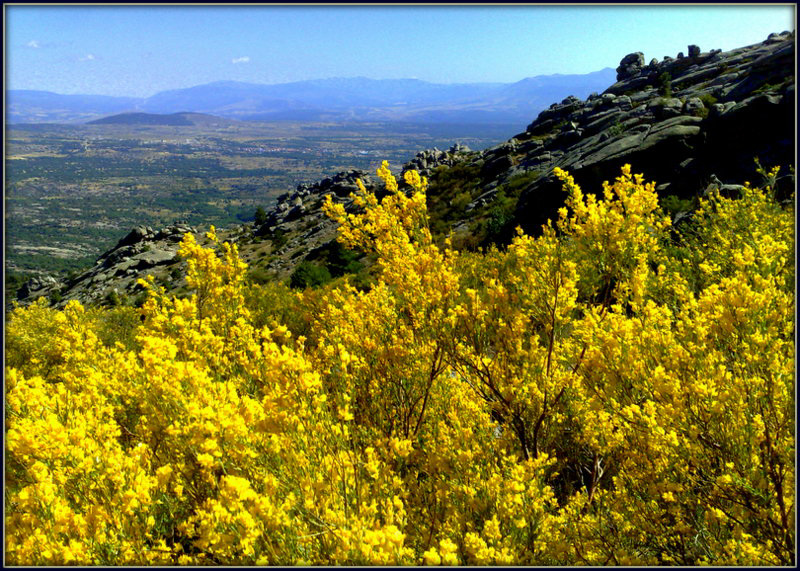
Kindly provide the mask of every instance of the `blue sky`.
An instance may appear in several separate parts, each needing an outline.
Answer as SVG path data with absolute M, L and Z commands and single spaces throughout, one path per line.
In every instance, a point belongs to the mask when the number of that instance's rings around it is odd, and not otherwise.
M 470 4 L 442 6 L 245 6 L 143 6 L 5 5 L 6 88 L 47 90 L 59 93 L 147 96 L 163 90 L 181 88 L 222 80 L 273 83 L 332 77 L 413 78 L 439 83 L 514 82 L 534 75 L 584 73 L 615 66 L 629 52 L 642 51 L 647 60 L 685 53 L 690 42 L 704 50 L 731 49 L 764 41 L 769 33 L 795 29 L 795 5 L 751 5 L 669 6 L 656 4 L 635 6 L 516 5 L 508 6 Z

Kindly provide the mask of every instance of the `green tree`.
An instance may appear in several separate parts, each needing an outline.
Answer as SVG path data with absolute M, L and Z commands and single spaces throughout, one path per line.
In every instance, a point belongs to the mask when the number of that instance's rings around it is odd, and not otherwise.
M 265 224 L 267 220 L 267 214 L 263 207 L 259 206 L 256 210 L 254 220 L 255 226 L 261 226 Z

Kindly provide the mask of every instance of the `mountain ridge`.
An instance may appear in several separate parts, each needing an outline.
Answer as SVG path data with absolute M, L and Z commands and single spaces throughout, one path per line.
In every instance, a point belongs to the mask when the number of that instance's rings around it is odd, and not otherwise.
M 79 122 L 98 119 L 105 115 L 124 112 L 145 112 L 166 114 L 180 112 L 200 112 L 232 119 L 257 120 L 270 115 L 275 119 L 293 119 L 292 113 L 327 115 L 331 118 L 357 116 L 359 112 L 369 115 L 373 120 L 414 120 L 432 106 L 456 114 L 460 105 L 478 105 L 491 121 L 502 123 L 522 121 L 540 109 L 530 101 L 530 90 L 515 95 L 518 83 L 473 83 L 441 84 L 412 79 L 330 78 L 275 84 L 261 84 L 224 80 L 186 88 L 162 91 L 146 98 L 82 95 L 61 95 L 50 92 L 29 90 L 10 90 L 7 94 L 8 103 L 7 120 L 12 123 L 29 122 Z M 570 89 L 583 96 L 606 87 L 613 72 L 610 67 L 596 72 L 578 75 L 534 76 L 539 82 L 537 101 L 551 101 L 554 88 L 563 98 Z M 528 107 L 510 114 L 499 107 L 504 101 L 492 101 L 500 93 L 503 100 L 516 97 L 517 104 Z M 572 78 L 573 86 L 564 86 L 565 78 Z M 426 118 L 430 121 L 437 120 L 434 115 Z
M 206 114 L 189 112 L 181 112 L 166 114 L 158 114 L 138 112 L 127 112 L 108 116 L 102 118 L 87 122 L 90 125 L 108 125 L 115 124 L 120 125 L 124 124 L 129 125 L 146 125 L 195 126 L 207 124 L 235 124 L 237 121 Z

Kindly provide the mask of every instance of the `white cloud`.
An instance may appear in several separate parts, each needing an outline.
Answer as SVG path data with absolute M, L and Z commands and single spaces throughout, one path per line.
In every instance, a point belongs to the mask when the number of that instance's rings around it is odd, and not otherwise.
M 39 48 L 40 46 L 39 42 L 37 40 L 33 40 L 29 42 L 28 42 L 27 46 L 31 48 Z
M 81 62 L 82 61 L 89 61 L 94 60 L 96 59 L 94 55 L 92 54 L 87 54 L 86 56 L 79 58 Z
M 249 56 L 242 56 L 244 57 L 235 58 L 231 60 L 233 64 L 244 63 L 248 63 L 250 60 Z

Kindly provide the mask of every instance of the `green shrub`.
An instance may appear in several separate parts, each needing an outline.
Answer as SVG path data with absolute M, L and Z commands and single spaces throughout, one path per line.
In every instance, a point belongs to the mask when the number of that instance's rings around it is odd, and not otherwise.
M 671 85 L 672 78 L 669 72 L 663 72 L 658 78 L 658 83 L 657 85 L 659 94 L 667 98 L 672 97 L 672 83 Z
M 496 195 L 488 211 L 488 216 L 485 227 L 486 233 L 485 241 L 488 243 L 498 243 L 503 241 L 506 237 L 509 223 L 513 220 L 513 214 L 517 201 L 516 197 L 510 197 L 506 195 L 505 191 L 501 188 Z
M 10 306 L 11 302 L 16 299 L 17 291 L 24 285 L 28 278 L 28 277 L 23 274 L 10 271 L 6 271 L 5 276 L 5 294 L 6 306 Z
M 364 268 L 364 264 L 359 260 L 364 256 L 362 252 L 349 249 L 343 246 L 337 241 L 334 240 L 309 252 L 305 258 L 304 263 L 315 265 L 325 269 L 330 275 L 329 279 L 340 277 L 349 274 L 357 274 Z M 297 255 L 302 255 L 302 250 Z M 300 287 L 304 287 L 302 283 Z
M 702 102 L 706 108 L 709 108 L 717 102 L 717 98 L 707 92 L 699 97 Z
M 769 83 L 769 82 L 760 86 L 760 87 L 753 91 L 754 94 L 768 93 L 769 92 L 777 91 L 782 84 L 780 83 Z
M 512 197 L 519 197 L 522 191 L 524 190 L 541 176 L 541 172 L 537 170 L 533 170 L 515 175 L 509 179 L 506 183 L 502 185 L 503 190 L 506 195 Z
M 272 243 L 274 251 L 280 250 L 288 241 L 288 238 L 283 230 L 278 229 L 270 235 L 270 239 Z
M 116 289 L 112 289 L 106 296 L 105 300 L 107 305 L 111 307 L 117 307 L 123 304 L 123 301 L 119 293 Z
M 147 300 L 148 296 L 146 291 L 142 291 L 134 298 L 132 303 L 135 308 L 141 308 Z
M 624 130 L 622 125 L 618 120 L 605 131 L 611 137 L 615 137 L 620 135 Z
M 471 200 L 471 194 L 468 192 L 461 192 L 451 201 L 451 205 L 454 211 L 459 212 L 463 212 Z
M 271 277 L 266 270 L 260 267 L 252 267 L 248 273 L 248 276 L 251 284 L 263 284 L 267 283 L 271 281 Z
M 696 206 L 696 198 L 682 199 L 675 195 L 669 195 L 659 199 L 662 210 L 673 218 L 677 213 L 692 211 Z
M 338 242 L 332 242 L 326 252 L 326 266 L 332 277 L 338 277 L 347 274 L 353 274 L 357 273 L 363 268 L 363 264 L 359 260 L 361 253 L 345 248 Z
M 303 261 L 298 266 L 292 274 L 290 278 L 290 286 L 293 288 L 299 288 L 316 287 L 322 285 L 331 281 L 332 277 L 330 272 L 327 268 L 311 262 Z
M 120 299 L 122 305 L 105 309 L 92 310 L 91 315 L 96 321 L 99 340 L 107 347 L 113 347 L 120 342 L 126 350 L 134 349 L 137 328 L 141 323 L 139 312 L 135 308 L 125 305 L 126 296 L 122 295 Z
M 481 166 L 480 162 L 475 164 L 458 163 L 450 167 L 444 166 L 437 167 L 431 175 L 429 187 L 426 194 L 429 217 L 429 229 L 439 241 L 451 231 L 453 221 L 464 219 L 467 204 L 478 195 L 482 182 L 480 178 L 480 170 Z
M 251 272 L 251 282 L 245 289 L 245 303 L 252 316 L 253 324 L 258 328 L 266 326 L 273 328 L 281 324 L 286 325 L 296 335 L 308 334 L 307 324 L 303 323 L 302 315 L 299 310 L 297 298 L 289 287 L 283 282 L 267 278 L 262 283 L 255 283 Z

